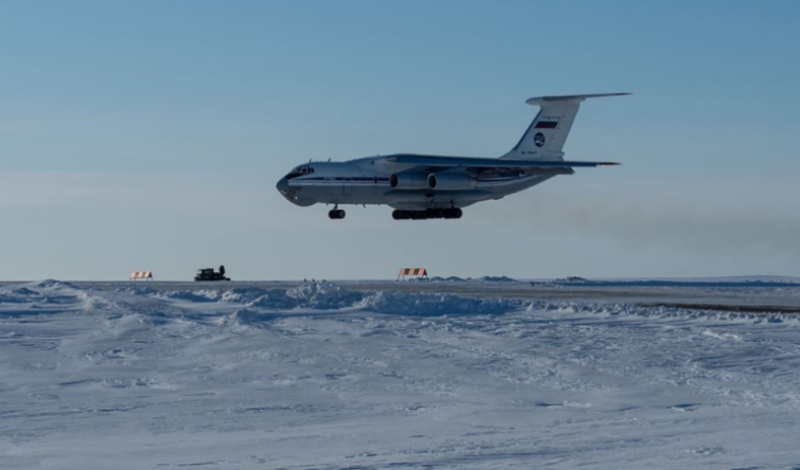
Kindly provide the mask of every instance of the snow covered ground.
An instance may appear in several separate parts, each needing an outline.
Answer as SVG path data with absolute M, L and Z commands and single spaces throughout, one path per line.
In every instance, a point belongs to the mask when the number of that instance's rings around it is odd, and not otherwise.
M 139 285 L 101 291 L 53 280 L 0 287 L 0 469 L 89 469 L 200 468 L 241 469 L 399 469 L 576 468 L 800 468 L 800 317 L 793 315 L 748 315 L 582 301 L 484 299 L 429 293 L 350 290 L 327 284 L 280 288 L 239 287 L 228 290 L 161 290 Z

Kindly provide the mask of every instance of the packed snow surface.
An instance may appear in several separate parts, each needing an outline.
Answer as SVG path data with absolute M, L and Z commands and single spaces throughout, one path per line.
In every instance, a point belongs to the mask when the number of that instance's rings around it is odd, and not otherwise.
M 626 468 L 791 469 L 800 467 L 800 324 L 794 315 L 749 315 L 590 302 L 467 298 L 443 294 L 347 290 L 328 283 L 278 289 L 158 290 L 140 286 L 100 291 L 56 281 L 0 287 L 0 469 L 89 469 L 200 468 L 367 469 Z

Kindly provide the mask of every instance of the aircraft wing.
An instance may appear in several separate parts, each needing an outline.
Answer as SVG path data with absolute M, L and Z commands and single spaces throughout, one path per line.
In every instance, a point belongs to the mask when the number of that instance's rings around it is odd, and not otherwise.
M 453 168 L 458 167 L 480 169 L 504 169 L 537 170 L 568 169 L 578 167 L 591 167 L 616 165 L 620 163 L 610 162 L 561 161 L 518 160 L 514 159 L 478 158 L 470 157 L 442 157 L 418 155 L 399 155 L 386 159 L 397 164 L 422 166 L 430 168 Z

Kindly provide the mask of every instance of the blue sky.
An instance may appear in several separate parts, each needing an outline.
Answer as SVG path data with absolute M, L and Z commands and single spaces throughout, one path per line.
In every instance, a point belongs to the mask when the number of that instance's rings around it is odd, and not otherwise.
M 424 266 L 437 275 L 642 277 L 771 274 L 800 275 L 800 207 L 798 138 L 800 99 L 800 3 L 789 1 L 622 2 L 406 1 L 251 1 L 72 1 L 0 2 L 0 279 L 122 279 L 132 270 L 152 270 L 160 279 L 188 279 L 199 266 L 225 264 L 236 279 L 329 278 L 391 278 L 402 266 Z M 303 209 L 288 204 L 274 189 L 275 180 L 300 161 L 407 152 L 498 157 L 514 144 L 536 112 L 523 101 L 536 95 L 629 91 L 633 96 L 585 102 L 565 148 L 570 160 L 617 160 L 624 165 L 564 176 L 505 199 L 468 208 L 462 221 L 394 222 L 388 208 L 349 208 L 346 221 L 330 222 L 325 206 Z

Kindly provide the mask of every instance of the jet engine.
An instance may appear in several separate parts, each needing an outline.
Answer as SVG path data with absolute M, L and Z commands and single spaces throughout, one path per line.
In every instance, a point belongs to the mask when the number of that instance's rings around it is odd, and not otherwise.
M 428 189 L 428 176 L 426 173 L 417 171 L 406 171 L 390 175 L 390 184 L 391 188 L 413 190 L 424 189 Z
M 466 190 L 475 189 L 477 186 L 477 180 L 464 172 L 441 172 L 439 173 L 430 173 L 427 178 L 427 185 L 430 189 L 443 190 Z

